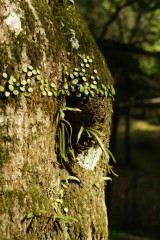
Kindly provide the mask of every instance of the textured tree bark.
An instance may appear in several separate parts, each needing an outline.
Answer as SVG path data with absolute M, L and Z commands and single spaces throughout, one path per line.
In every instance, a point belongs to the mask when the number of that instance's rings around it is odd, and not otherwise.
M 7 97 L 0 95 L 0 180 L 0 240 L 18 239 L 16 240 L 46 239 L 65 240 L 70 238 L 76 240 L 108 240 L 108 227 L 104 193 L 104 182 L 100 182 L 100 178 L 106 175 L 106 164 L 101 155 L 100 148 L 92 141 L 84 151 L 82 142 L 80 156 L 86 156 L 85 160 L 91 158 L 93 163 L 81 164 L 78 159 L 62 165 L 55 152 L 56 126 L 56 114 L 59 103 L 55 97 L 45 97 L 41 95 L 39 89 L 34 81 L 35 92 L 28 98 L 23 95 Z M 79 64 L 79 54 L 85 54 L 93 57 L 96 68 L 102 81 L 107 84 L 111 84 L 112 80 L 106 64 L 94 41 L 77 12 L 72 1 L 63 1 L 27 0 L 21 1 L 1 0 L 0 13 L 0 83 L 2 87 L 5 81 L 3 77 L 4 72 L 11 76 L 20 76 L 20 70 L 30 64 L 36 68 L 40 69 L 44 79 L 48 79 L 49 82 L 54 81 L 57 85 L 61 86 L 62 73 L 63 65 L 69 65 L 71 70 Z M 72 96 L 67 101 L 67 105 L 75 106 L 82 109 L 81 115 L 71 114 L 67 116 L 73 126 L 73 132 L 77 124 L 81 126 L 85 121 L 90 126 L 98 126 L 105 136 L 103 140 L 108 147 L 109 142 L 112 106 L 110 97 L 95 97 L 90 101 L 75 100 Z M 76 176 L 80 182 L 70 180 L 66 187 L 66 181 L 61 181 L 68 176 Z M 65 222 L 68 215 L 76 219 L 77 221 Z M 55 218 L 60 215 L 63 219 Z

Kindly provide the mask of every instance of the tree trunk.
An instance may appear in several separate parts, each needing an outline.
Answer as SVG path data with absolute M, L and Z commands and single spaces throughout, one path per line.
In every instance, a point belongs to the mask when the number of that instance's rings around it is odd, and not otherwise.
M 73 95 L 64 87 L 67 80 L 67 70 L 64 74 L 65 65 L 70 75 L 74 68 L 84 68 L 88 71 L 87 80 L 91 78 L 91 72 L 95 79 L 97 71 L 100 79 L 98 84 L 111 85 L 113 80 L 101 54 L 89 32 L 78 14 L 72 1 L 61 1 L 29 0 L 21 1 L 1 0 L 0 13 L 0 66 L 1 70 L 0 89 L 0 174 L 0 239 L 4 240 L 17 239 L 15 240 L 48 239 L 63 240 L 61 239 L 87 240 L 91 239 L 98 240 L 108 240 L 108 227 L 104 193 L 105 183 L 101 180 L 106 176 L 108 163 L 102 156 L 102 151 L 93 135 L 83 132 L 78 145 L 75 143 L 79 129 L 84 126 L 100 130 L 103 134 L 100 141 L 108 147 L 109 141 L 112 107 L 112 97 L 104 97 L 102 88 L 101 96 L 92 93 L 92 99 L 88 99 L 87 90 L 83 96 L 78 98 L 73 90 L 77 87 L 72 85 Z M 57 142 L 59 136 L 57 132 L 58 126 L 57 113 L 61 109 L 65 101 L 67 107 L 71 107 L 71 111 L 67 111 L 66 118 L 59 119 L 63 130 L 67 128 L 65 137 L 61 139 L 64 145 L 70 138 L 69 130 L 71 126 L 73 132 L 71 153 L 67 155 L 67 160 L 60 154 L 55 146 L 61 147 Z M 87 70 L 89 64 L 83 67 L 82 63 L 90 59 L 93 67 Z M 72 108 L 79 108 L 82 112 L 75 112 Z M 68 77 L 72 82 L 72 74 Z

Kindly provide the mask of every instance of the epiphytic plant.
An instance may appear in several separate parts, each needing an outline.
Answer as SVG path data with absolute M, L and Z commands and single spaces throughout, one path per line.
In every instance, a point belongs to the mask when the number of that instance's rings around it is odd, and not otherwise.
M 80 55 L 81 60 L 82 60 L 79 66 L 79 67 L 74 68 L 72 72 L 68 70 L 68 66 L 64 66 L 63 73 L 64 84 L 63 84 L 62 88 L 59 92 L 60 95 L 65 95 L 69 96 L 74 93 L 77 97 L 82 98 L 88 98 L 90 99 L 96 95 L 103 97 L 105 96 L 114 97 L 115 91 L 112 85 L 105 85 L 101 83 L 100 78 L 96 69 L 92 66 L 93 62 L 93 59 L 88 56 L 84 55 Z
M 104 155 L 104 157 L 107 163 L 107 170 L 110 175 L 111 173 L 116 176 L 118 176 L 113 170 L 113 165 L 112 167 L 109 163 L 109 158 L 110 156 L 115 163 L 116 163 L 116 161 L 112 153 L 109 149 L 105 147 L 101 139 L 103 136 L 104 138 L 104 134 L 98 130 L 93 127 L 87 127 L 81 126 L 81 127 L 78 133 L 77 138 L 77 143 L 78 143 L 84 131 L 88 136 L 89 138 L 93 138 L 96 139 L 97 142 L 100 148 L 101 148 Z
M 23 68 L 18 72 L 16 77 L 10 76 L 5 72 L 1 73 L 0 86 L 0 95 L 7 97 L 20 95 L 20 93 L 27 97 L 31 96 L 34 91 L 35 85 L 39 85 L 40 93 L 41 91 L 42 96 L 47 97 L 51 97 L 53 96 L 57 98 L 61 98 L 63 96 L 69 96 L 75 94 L 79 98 L 86 98 L 90 99 L 96 95 L 102 97 L 107 96 L 114 99 L 115 91 L 112 85 L 107 85 L 103 84 L 98 75 L 98 71 L 93 67 L 94 59 L 89 56 L 83 55 L 80 55 L 81 62 L 78 67 L 76 67 L 72 70 L 68 70 L 68 67 L 66 66 L 63 67 L 62 81 L 62 85 L 58 88 L 55 83 L 43 77 L 39 69 L 35 69 L 32 65 L 27 65 L 29 66 Z
M 11 76 L 9 76 L 6 72 L 2 73 L 2 76 L 0 88 L 0 94 L 5 97 L 16 96 L 20 95 L 20 93 L 24 95 L 26 97 L 28 97 L 32 95 L 34 91 L 35 82 L 38 82 L 40 91 L 41 91 L 42 96 L 46 96 L 50 97 L 53 96 L 57 97 L 57 89 L 55 83 L 51 82 L 50 84 L 47 79 L 43 79 L 39 70 L 38 69 L 34 69 L 33 66 L 29 65 L 25 68 L 22 68 L 17 77 Z
M 74 108 L 66 107 L 66 102 L 63 102 L 62 106 L 58 110 L 56 122 L 57 122 L 57 134 L 56 149 L 60 158 L 65 161 L 69 161 L 68 160 L 67 154 L 69 153 L 72 157 L 74 160 L 75 158 L 74 151 L 72 147 L 72 127 L 70 123 L 70 122 L 65 119 L 65 111 L 78 111 L 80 112 L 81 110 L 77 108 Z

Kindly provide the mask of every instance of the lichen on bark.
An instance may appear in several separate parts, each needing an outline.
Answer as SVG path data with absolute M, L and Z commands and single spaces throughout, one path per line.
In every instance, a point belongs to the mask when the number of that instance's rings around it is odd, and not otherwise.
M 86 169 L 76 162 L 71 161 L 67 164 L 61 165 L 55 151 L 56 125 L 55 119 L 57 109 L 60 103 L 54 98 L 43 98 L 37 88 L 32 97 L 26 99 L 24 96 L 16 97 L 11 97 L 7 99 L 0 97 L 0 127 L 2 131 L 0 139 L 0 192 L 1 205 L 0 212 L 0 235 L 2 240 L 17 239 L 54 239 L 58 240 L 67 239 L 67 230 L 70 235 L 71 239 L 78 240 L 101 239 L 108 240 L 108 227 L 104 193 L 104 183 L 98 180 L 106 174 L 106 164 L 102 157 L 92 169 Z M 85 54 L 94 57 L 95 63 L 95 67 L 98 71 L 101 79 L 105 84 L 112 84 L 112 79 L 110 73 L 104 59 L 89 32 L 78 13 L 74 5 L 69 1 L 50 1 L 52 5 L 48 5 L 46 0 L 34 1 L 36 0 L 14 1 L 7 0 L 1 2 L 0 11 L 0 27 L 3 34 L 0 34 L 0 71 L 0 85 L 4 80 L 1 73 L 6 72 L 10 75 L 18 75 L 22 67 L 32 64 L 35 68 L 39 68 L 43 74 L 50 82 L 54 79 L 58 86 L 61 86 L 62 70 L 64 65 L 69 65 L 71 70 L 79 64 L 79 54 Z M 99 98 L 96 96 L 90 101 L 70 97 L 66 99 L 68 106 L 74 107 L 78 107 L 82 109 L 82 115 L 67 114 L 67 118 L 73 126 L 73 130 L 77 131 L 77 127 L 85 123 L 94 127 L 98 126 L 105 136 L 104 141 L 108 147 L 109 141 L 112 107 L 111 99 L 107 97 L 103 98 Z M 49 215 L 46 216 L 42 214 L 37 217 L 37 221 L 30 225 L 30 220 L 25 218 L 28 213 L 43 210 L 53 213 L 55 201 L 59 195 L 61 179 L 70 175 L 74 175 L 81 181 L 78 183 L 71 181 L 64 193 L 64 206 L 69 209 L 68 214 L 79 221 L 68 224 L 68 230 L 62 226 L 57 230 L 55 225 L 49 219 Z M 50 199 L 47 195 L 47 189 L 53 189 L 53 195 Z M 91 148 L 96 145 L 91 143 L 88 147 Z M 83 144 L 81 141 L 81 146 L 83 149 Z M 10 25 L 13 20 L 14 24 Z M 17 26 L 15 22 L 17 19 Z

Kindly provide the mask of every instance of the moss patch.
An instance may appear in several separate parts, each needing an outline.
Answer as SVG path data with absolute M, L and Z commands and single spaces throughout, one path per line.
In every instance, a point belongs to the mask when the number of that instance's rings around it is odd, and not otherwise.
M 56 16 L 57 22 L 59 28 L 63 33 L 65 37 L 65 42 L 67 50 L 68 51 L 70 52 L 70 60 L 71 66 L 73 63 L 74 65 L 77 60 L 77 50 L 73 48 L 70 40 L 72 37 L 72 31 L 76 32 L 75 33 L 75 37 L 79 42 L 79 47 L 78 52 L 81 54 L 85 53 L 85 54 L 90 56 L 90 57 L 94 56 L 95 58 L 95 68 L 99 71 L 101 80 L 105 83 L 112 84 L 112 78 L 109 70 L 107 66 L 104 61 L 104 59 L 92 36 L 88 30 L 82 19 L 75 9 L 74 7 L 71 7 L 66 10 L 63 6 L 59 5 L 55 8 L 54 9 L 53 14 Z
M 27 34 L 33 34 L 33 36 L 35 32 L 35 28 L 36 20 L 34 16 L 34 15 L 29 7 L 27 2 L 25 1 L 20 1 L 21 8 L 23 9 L 24 13 L 24 18 L 21 19 L 22 24 L 22 28 L 26 30 Z
M 8 149 L 5 148 L 2 144 L 1 138 L 0 140 L 0 169 L 2 169 L 3 165 L 11 159 Z
M 17 199 L 18 200 L 18 204 L 23 208 L 24 204 L 24 200 L 25 194 L 23 191 L 18 191 L 15 190 L 11 191 L 7 191 L 3 192 L 3 190 L 0 195 L 1 202 L 0 209 L 0 214 L 8 213 L 10 216 L 11 218 L 14 213 L 15 200 Z
M 0 45 L 0 54 L 1 52 L 0 57 L 0 72 L 2 73 L 3 72 L 6 65 L 7 65 L 8 59 L 8 52 L 6 44 L 2 44 L 4 45 Z

